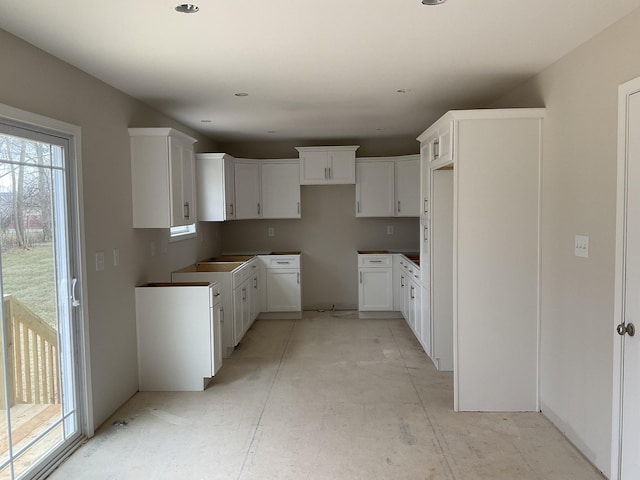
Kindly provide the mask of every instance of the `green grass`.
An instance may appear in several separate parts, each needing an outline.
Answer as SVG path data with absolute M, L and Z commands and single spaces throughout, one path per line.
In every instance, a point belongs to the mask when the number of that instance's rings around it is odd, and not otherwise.
M 56 309 L 53 250 L 51 243 L 29 249 L 13 248 L 2 253 L 2 278 L 4 294 L 12 294 L 28 308 L 55 328 L 56 324 Z

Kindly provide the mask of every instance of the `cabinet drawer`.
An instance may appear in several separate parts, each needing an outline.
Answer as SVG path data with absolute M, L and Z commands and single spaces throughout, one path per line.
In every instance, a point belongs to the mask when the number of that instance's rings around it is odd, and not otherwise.
M 392 267 L 392 255 L 373 255 L 367 254 L 365 255 L 358 255 L 359 263 L 359 267 Z
M 273 269 L 274 268 L 299 268 L 299 257 L 295 256 L 275 256 L 273 257 L 269 257 L 267 263 L 267 268 Z

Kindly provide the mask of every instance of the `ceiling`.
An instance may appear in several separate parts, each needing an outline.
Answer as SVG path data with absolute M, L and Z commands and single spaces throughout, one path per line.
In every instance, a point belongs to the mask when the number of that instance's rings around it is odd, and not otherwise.
M 502 93 L 534 75 L 640 5 L 640 0 L 450 0 L 439 6 L 423 6 L 419 0 L 269 0 L 194 0 L 201 10 L 195 14 L 179 14 L 173 9 L 180 1 L 162 0 L 9 0 L 0 5 L 0 27 L 221 142 L 296 139 L 361 139 L 416 136 L 447 109 L 483 107 Z M 239 91 L 250 95 L 237 97 Z

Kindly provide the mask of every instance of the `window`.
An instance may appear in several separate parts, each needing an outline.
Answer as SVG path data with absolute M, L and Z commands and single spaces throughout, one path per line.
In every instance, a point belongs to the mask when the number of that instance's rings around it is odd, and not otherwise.
M 170 242 L 181 240 L 195 238 L 196 236 L 196 223 L 188 225 L 180 226 L 170 228 Z

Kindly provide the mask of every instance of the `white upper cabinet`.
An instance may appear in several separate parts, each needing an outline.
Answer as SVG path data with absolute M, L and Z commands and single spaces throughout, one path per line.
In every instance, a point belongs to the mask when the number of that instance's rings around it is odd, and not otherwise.
M 196 155 L 196 170 L 198 201 L 198 219 L 202 221 L 222 221 L 235 219 L 235 191 L 234 168 L 234 159 L 229 155 L 222 153 L 204 153 Z
M 246 162 L 236 161 L 234 170 L 235 182 L 236 210 L 236 219 L 253 219 L 262 217 L 261 192 L 260 165 L 254 162 Z
M 300 154 L 300 185 L 326 184 L 355 184 L 355 153 L 359 146 L 330 146 L 328 147 L 296 147 Z
M 366 161 L 357 160 L 356 167 L 356 217 L 392 217 L 395 213 L 395 187 L 394 176 L 395 164 L 394 160 Z
M 169 128 L 130 128 L 133 212 L 133 228 L 166 228 L 191 224 L 197 221 L 195 195 L 196 197 L 195 172 L 193 145 L 197 140 L 176 130 Z
M 299 161 L 296 159 L 286 161 L 270 163 L 272 162 L 260 164 L 261 172 L 262 218 L 301 218 L 300 199 L 300 173 Z
M 404 217 L 416 217 L 420 216 L 420 160 L 418 155 L 405 158 L 408 159 L 398 159 L 395 164 L 395 183 L 396 203 L 395 216 Z
M 419 154 L 397 157 L 359 158 L 356 162 L 356 217 L 418 217 L 420 206 L 420 163 Z

